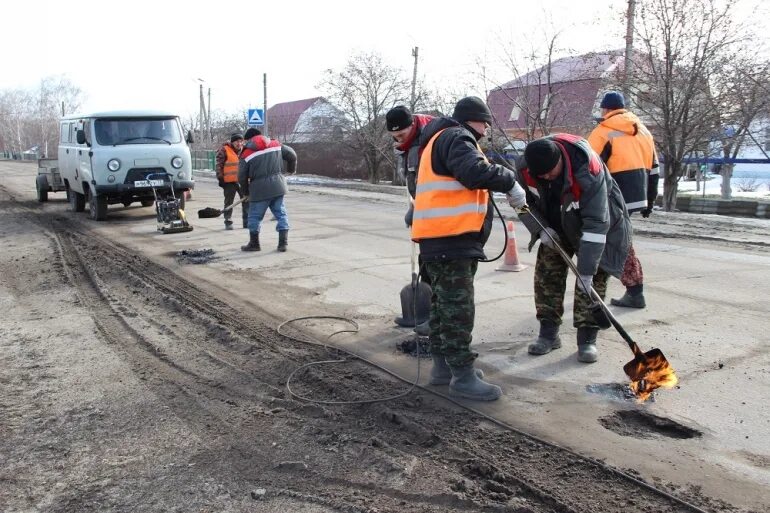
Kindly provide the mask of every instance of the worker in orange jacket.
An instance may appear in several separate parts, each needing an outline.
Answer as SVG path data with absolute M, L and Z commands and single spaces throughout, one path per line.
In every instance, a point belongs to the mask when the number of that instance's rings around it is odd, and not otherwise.
M 604 96 L 600 105 L 602 118 L 598 125 L 587 138 L 592 148 L 604 161 L 622 193 L 629 213 L 638 212 L 645 218 L 649 218 L 658 191 L 659 165 L 652 135 L 639 118 L 631 112 L 625 109 L 625 100 L 621 92 L 609 91 Z M 631 245 L 620 282 L 626 287 L 626 293 L 619 299 L 611 299 L 611 305 L 634 308 L 644 308 L 646 303 L 643 293 L 643 269 Z
M 223 189 L 224 195 L 224 206 L 228 207 L 234 202 L 236 193 L 240 198 L 244 197 L 238 182 L 238 177 L 239 157 L 245 140 L 241 134 L 233 134 L 230 138 L 229 142 L 225 142 L 216 153 L 215 162 L 215 170 L 219 185 Z M 224 211 L 224 222 L 226 230 L 233 230 L 232 214 L 233 209 Z M 242 224 L 243 228 L 247 228 L 248 213 L 248 203 L 245 202 L 241 204 L 242 214 Z

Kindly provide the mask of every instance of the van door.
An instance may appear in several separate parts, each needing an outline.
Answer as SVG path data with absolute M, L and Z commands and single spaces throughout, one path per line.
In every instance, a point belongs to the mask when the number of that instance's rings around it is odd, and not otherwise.
M 79 179 L 81 183 L 84 182 L 91 184 L 93 177 L 91 165 L 91 147 L 88 145 L 91 144 L 92 138 L 90 131 L 91 124 L 89 120 L 83 120 L 77 122 L 76 130 L 83 130 L 86 136 L 87 143 L 81 145 L 75 141 L 76 160 L 80 177 Z M 90 190 L 88 193 L 88 197 L 90 197 Z
M 61 124 L 60 142 L 58 152 L 59 169 L 63 179 L 66 179 L 71 189 L 78 192 L 82 192 L 78 177 L 79 177 L 77 157 L 74 145 L 74 123 L 69 120 L 64 120 Z

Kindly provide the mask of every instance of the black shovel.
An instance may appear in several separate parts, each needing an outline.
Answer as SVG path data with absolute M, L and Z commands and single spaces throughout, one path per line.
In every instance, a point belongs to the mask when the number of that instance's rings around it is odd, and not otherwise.
M 402 316 L 395 319 L 395 323 L 403 327 L 413 327 L 426 321 L 430 315 L 430 307 L 432 292 L 431 287 L 427 284 L 418 280 L 418 274 L 416 271 L 416 243 L 411 241 L 411 283 L 407 285 L 401 290 L 400 295 L 402 311 Z
M 242 198 L 228 206 L 223 209 L 218 209 L 210 207 L 207 207 L 198 211 L 198 217 L 202 219 L 203 218 L 217 218 L 224 212 L 232 209 L 236 206 L 245 201 L 249 201 L 247 196 L 243 196 Z

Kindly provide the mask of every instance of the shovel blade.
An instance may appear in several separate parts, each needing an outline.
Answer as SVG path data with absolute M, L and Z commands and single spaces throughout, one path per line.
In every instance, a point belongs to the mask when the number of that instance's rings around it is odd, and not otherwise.
M 432 292 L 430 286 L 422 282 L 417 282 L 415 275 L 412 282 L 404 287 L 400 293 L 402 312 L 403 325 L 408 326 L 414 326 L 422 323 L 428 319 L 430 314 L 430 304 Z
M 654 348 L 644 353 L 644 357 L 637 357 L 627 363 L 623 366 L 624 371 L 631 381 L 645 381 L 649 383 L 660 383 L 656 388 L 670 384 L 675 385 L 678 380 L 673 369 L 660 349 Z M 673 384 L 670 383 L 673 379 Z
M 210 207 L 203 208 L 205 209 L 198 210 L 198 218 L 215 218 L 222 214 L 222 210 Z

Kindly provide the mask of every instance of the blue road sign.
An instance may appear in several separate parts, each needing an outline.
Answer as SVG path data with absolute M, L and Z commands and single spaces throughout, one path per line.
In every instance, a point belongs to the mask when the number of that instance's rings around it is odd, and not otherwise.
M 255 127 L 264 125 L 264 109 L 248 109 L 248 121 L 247 123 L 249 127 Z

